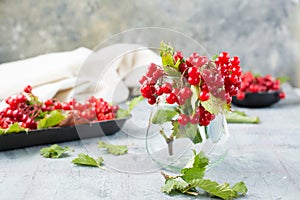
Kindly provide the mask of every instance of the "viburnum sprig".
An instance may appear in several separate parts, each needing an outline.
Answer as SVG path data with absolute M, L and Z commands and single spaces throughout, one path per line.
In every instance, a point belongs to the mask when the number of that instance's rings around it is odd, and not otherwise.
M 237 56 L 231 57 L 227 52 L 223 52 L 211 59 L 206 56 L 200 55 L 196 52 L 184 59 L 183 53 L 179 51 L 174 51 L 173 47 L 162 42 L 160 50 L 160 54 L 162 58 L 162 66 L 152 63 L 149 65 L 147 73 L 139 80 L 141 85 L 140 90 L 142 96 L 148 99 L 148 103 L 152 105 L 157 104 L 161 102 L 169 104 L 173 104 L 178 106 L 177 113 L 177 121 L 179 125 L 184 126 L 190 124 L 198 124 L 201 126 L 208 126 L 215 116 L 225 110 L 229 110 L 232 96 L 236 95 L 241 85 L 241 78 L 242 70 L 240 66 L 240 60 Z

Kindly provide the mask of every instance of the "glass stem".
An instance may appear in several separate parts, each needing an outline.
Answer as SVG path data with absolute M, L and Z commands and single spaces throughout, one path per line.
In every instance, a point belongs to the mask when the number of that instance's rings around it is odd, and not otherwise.
M 169 138 L 165 133 L 163 127 L 160 131 L 160 133 L 164 138 L 165 140 L 168 145 L 168 149 L 169 155 L 173 155 L 173 144 L 174 138 L 172 133 Z

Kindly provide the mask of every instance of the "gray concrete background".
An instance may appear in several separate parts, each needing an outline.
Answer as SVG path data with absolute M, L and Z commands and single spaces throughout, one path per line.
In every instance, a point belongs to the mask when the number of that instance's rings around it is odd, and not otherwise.
M 191 37 L 203 45 L 209 53 L 213 54 L 228 50 L 233 55 L 239 55 L 242 61 L 243 70 L 249 70 L 263 74 L 270 73 L 276 76 L 285 75 L 291 77 L 291 82 L 294 86 L 298 85 L 299 79 L 298 75 L 299 33 L 298 27 L 299 21 L 299 0 L 267 0 L 263 1 L 257 0 L 230 0 L 224 1 L 216 0 L 166 1 L 153 0 L 149 1 L 132 1 L 88 0 L 84 1 L 58 0 L 49 1 L 35 0 L 0 0 L 0 63 L 22 59 L 45 53 L 71 50 L 77 47 L 84 46 L 93 49 L 97 44 L 113 35 L 129 29 L 153 26 L 173 29 L 181 32 Z M 156 39 L 160 42 L 160 35 L 150 36 L 149 40 Z M 124 37 L 124 42 L 136 42 L 129 41 Z

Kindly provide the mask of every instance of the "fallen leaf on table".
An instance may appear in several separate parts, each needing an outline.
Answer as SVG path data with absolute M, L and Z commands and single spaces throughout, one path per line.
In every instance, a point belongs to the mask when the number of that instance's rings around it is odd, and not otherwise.
M 93 158 L 86 154 L 80 153 L 82 154 L 78 154 L 78 157 L 72 160 L 72 163 L 79 165 L 86 166 L 99 167 L 100 169 L 103 164 L 103 160 L 104 161 L 102 157 L 100 157 L 96 159 Z
M 98 144 L 98 148 L 106 148 L 109 153 L 112 154 L 117 155 L 121 155 L 126 154 L 128 150 L 127 146 L 123 145 L 115 145 L 106 143 L 102 141 L 99 141 Z
M 227 122 L 230 123 L 260 123 L 260 121 L 258 117 L 256 116 L 249 116 L 244 112 L 236 110 L 235 110 L 231 112 L 228 112 L 225 114 Z

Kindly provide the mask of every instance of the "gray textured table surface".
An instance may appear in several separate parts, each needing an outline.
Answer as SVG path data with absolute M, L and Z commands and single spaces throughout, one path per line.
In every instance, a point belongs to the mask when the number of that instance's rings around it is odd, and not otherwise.
M 68 157 L 60 159 L 46 159 L 38 154 L 42 146 L 0 152 L 0 200 L 26 199 L 30 200 L 39 199 L 108 199 L 194 199 L 198 198 L 183 195 L 169 196 L 159 192 L 164 180 L 159 169 L 147 164 L 145 155 L 136 149 L 143 147 L 143 133 L 137 130 L 129 133 L 120 132 L 110 137 L 102 138 L 120 144 L 130 144 L 128 157 L 113 157 L 109 155 L 104 155 L 105 159 L 109 163 L 105 171 L 97 168 L 75 166 L 70 162 L 79 153 L 83 152 L 96 156 L 105 153 L 93 150 L 99 138 L 64 143 L 60 144 L 72 147 L 75 151 Z M 230 137 L 225 145 L 229 150 L 228 154 L 223 162 L 209 171 L 206 177 L 222 182 L 234 183 L 243 180 L 249 188 L 248 195 L 240 199 L 277 199 L 292 200 L 299 199 L 300 195 L 300 98 L 290 87 L 286 87 L 287 98 L 271 107 L 262 109 L 243 109 L 247 114 L 259 116 L 261 120 L 261 124 L 229 124 Z M 210 199 L 207 197 L 197 197 L 201 199 Z M 141 173 L 133 173 L 135 171 Z

